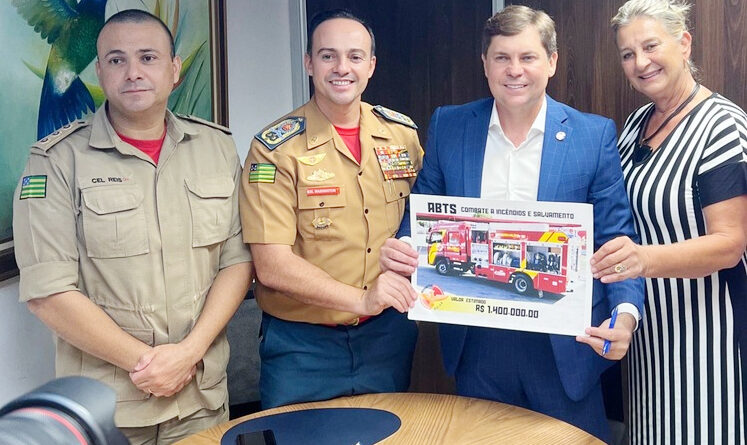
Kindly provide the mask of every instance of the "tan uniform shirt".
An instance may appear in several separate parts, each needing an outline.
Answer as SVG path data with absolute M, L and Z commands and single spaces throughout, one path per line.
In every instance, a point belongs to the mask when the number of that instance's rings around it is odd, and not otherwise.
M 294 253 L 322 269 L 340 282 L 363 289 L 371 285 L 379 275 L 379 252 L 384 240 L 395 235 L 399 227 L 414 177 L 399 179 L 385 179 L 375 151 L 376 147 L 405 146 L 416 172 L 420 170 L 422 159 L 422 151 L 415 129 L 389 120 L 374 113 L 370 105 L 361 103 L 360 125 L 361 162 L 356 161 L 332 125 L 312 100 L 287 116 L 305 117 L 305 131 L 290 138 L 272 150 L 254 138 L 245 164 L 240 203 L 244 240 L 248 243 L 281 244 L 290 245 Z M 258 283 L 256 298 L 262 310 L 281 319 L 314 323 L 346 324 L 354 321 L 358 315 L 305 304 Z M 267 166 L 264 182 L 251 182 L 252 164 Z
M 158 165 L 137 148 L 121 141 L 108 121 L 103 105 L 89 122 L 78 121 L 34 145 L 14 200 L 14 229 L 15 251 L 20 273 L 20 301 L 25 301 L 77 289 L 100 307 L 127 332 L 150 346 L 181 341 L 190 332 L 202 309 L 208 291 L 219 269 L 252 260 L 246 245 L 242 243 L 238 207 L 240 164 L 232 137 L 209 126 L 167 114 L 167 132 Z M 56 369 L 58 375 L 80 375 L 97 379 L 115 388 L 118 400 L 115 420 L 118 426 L 129 427 L 152 425 L 178 416 L 183 417 L 203 408 L 216 409 L 227 400 L 226 372 L 228 345 L 224 332 L 218 337 L 199 364 L 196 378 L 179 393 L 169 398 L 154 398 L 132 385 L 127 371 L 79 350 L 61 339 L 57 340 Z

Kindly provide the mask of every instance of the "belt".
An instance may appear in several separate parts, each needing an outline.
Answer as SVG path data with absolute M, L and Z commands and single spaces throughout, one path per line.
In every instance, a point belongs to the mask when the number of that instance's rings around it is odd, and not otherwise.
M 323 326 L 332 327 L 352 327 L 357 326 L 372 318 L 374 316 L 360 316 L 346 323 L 340 324 L 322 324 Z

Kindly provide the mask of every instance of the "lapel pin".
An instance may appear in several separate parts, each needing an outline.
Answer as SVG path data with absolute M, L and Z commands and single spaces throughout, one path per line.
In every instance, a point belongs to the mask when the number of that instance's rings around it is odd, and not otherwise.
M 566 137 L 566 133 L 562 131 L 560 131 L 556 133 L 555 138 L 559 141 L 563 141 Z

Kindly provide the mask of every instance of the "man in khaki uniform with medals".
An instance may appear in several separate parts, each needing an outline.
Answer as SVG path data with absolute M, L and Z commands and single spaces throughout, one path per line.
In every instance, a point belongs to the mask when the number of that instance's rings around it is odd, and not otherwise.
M 368 26 L 345 10 L 326 11 L 311 20 L 305 66 L 315 85 L 315 94 L 311 101 L 261 131 L 254 140 L 245 165 L 240 202 L 244 240 L 251 245 L 259 282 L 255 295 L 263 312 L 260 349 L 261 363 L 260 388 L 263 408 L 361 393 L 407 391 L 417 328 L 404 314 L 417 298 L 408 280 L 394 273 L 379 274 L 378 255 L 383 241 L 397 232 L 414 177 L 421 166 L 422 151 L 412 119 L 396 112 L 361 102 L 361 96 L 375 68 L 373 33 Z
M 143 11 L 129 10 L 113 15 L 98 35 L 96 71 L 107 100 L 89 121 L 77 121 L 34 144 L 14 201 L 14 232 L 16 257 L 20 270 L 20 299 L 57 334 L 56 374 L 89 376 L 113 387 L 118 395 L 115 421 L 133 444 L 167 444 L 228 419 L 226 373 L 228 347 L 224 327 L 246 294 L 252 275 L 250 252 L 242 241 L 238 209 L 240 164 L 229 130 L 192 117 L 177 117 L 166 109 L 168 97 L 179 77 L 181 62 L 174 54 L 172 34 L 159 19 Z

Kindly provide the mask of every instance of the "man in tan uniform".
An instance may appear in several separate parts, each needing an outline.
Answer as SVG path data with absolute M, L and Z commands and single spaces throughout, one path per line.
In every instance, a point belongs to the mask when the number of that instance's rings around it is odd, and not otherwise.
M 16 257 L 20 270 L 20 299 L 57 334 L 57 375 L 83 375 L 107 383 L 117 391 L 116 423 L 134 444 L 167 444 L 227 419 L 226 371 L 228 348 L 224 327 L 244 297 L 251 280 L 251 255 L 242 240 L 238 212 L 240 164 L 229 130 L 191 117 L 177 117 L 166 109 L 168 97 L 178 79 L 181 63 L 174 55 L 171 34 L 159 19 L 142 11 L 129 10 L 110 17 L 98 37 L 96 71 L 108 101 L 87 121 L 77 121 L 34 144 L 14 202 L 14 232 Z
M 353 393 L 407 391 L 417 328 L 404 314 L 415 300 L 415 293 L 406 279 L 394 273 L 380 274 L 378 256 L 383 241 L 397 231 L 415 174 L 420 169 L 422 153 L 413 121 L 401 114 L 361 102 L 361 95 L 375 68 L 373 33 L 364 23 L 346 11 L 329 11 L 312 19 L 305 65 L 316 87 L 313 99 L 256 135 L 244 168 L 240 205 L 244 238 L 251 246 L 260 283 L 255 294 L 263 311 L 260 386 L 262 405 L 266 408 L 295 402 L 326 399 Z

